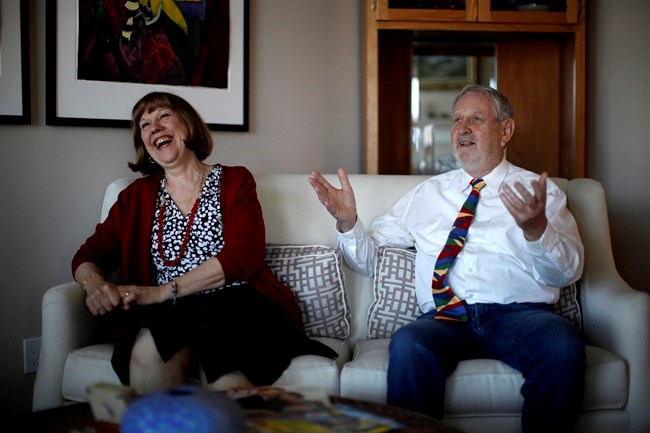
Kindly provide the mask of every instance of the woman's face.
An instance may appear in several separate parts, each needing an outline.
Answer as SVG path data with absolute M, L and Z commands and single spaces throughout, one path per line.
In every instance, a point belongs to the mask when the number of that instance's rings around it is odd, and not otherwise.
M 144 112 L 139 121 L 140 136 L 149 155 L 160 165 L 164 168 L 168 168 L 183 162 L 185 158 L 189 157 L 192 152 L 187 149 L 185 144 L 189 134 L 189 129 L 181 117 L 172 109 L 168 107 L 158 107 L 149 112 Z

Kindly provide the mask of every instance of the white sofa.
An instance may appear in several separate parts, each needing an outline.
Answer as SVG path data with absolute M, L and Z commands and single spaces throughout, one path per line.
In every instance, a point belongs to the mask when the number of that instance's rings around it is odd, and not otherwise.
M 583 334 L 588 345 L 584 407 L 576 430 L 582 432 L 625 432 L 650 433 L 650 296 L 632 289 L 621 279 L 614 266 L 604 191 L 598 182 L 588 179 L 553 179 L 567 193 L 570 208 L 577 220 L 586 251 L 585 273 L 579 283 L 579 298 Z M 110 366 L 111 345 L 98 343 L 94 339 L 94 318 L 86 311 L 78 284 L 67 283 L 49 289 L 43 297 L 41 353 L 34 391 L 33 407 L 34 411 L 85 400 L 86 385 L 100 381 L 119 383 Z M 316 337 L 337 350 L 341 355 L 336 361 L 313 356 L 295 358 L 277 384 L 320 385 L 330 394 L 385 403 L 389 338 L 369 338 L 369 310 L 376 307 L 374 289 L 375 279 L 362 276 L 343 266 L 341 281 L 345 286 L 345 299 L 338 299 L 343 316 L 342 324 L 351 328 L 343 334 Z M 463 361 L 448 381 L 444 422 L 467 432 L 519 432 L 522 399 L 519 390 L 523 380 L 519 373 L 494 360 Z M 335 246 L 337 241 L 332 218 L 319 203 L 307 181 L 307 175 L 264 174 L 255 175 L 267 229 L 267 242 L 271 244 Z M 356 194 L 359 215 L 368 224 L 385 211 L 403 194 L 426 177 L 419 176 L 351 175 L 351 182 Z M 119 179 L 107 187 L 102 214 L 102 219 L 119 192 L 132 179 Z M 375 330 L 377 316 L 371 316 L 372 336 L 390 337 L 390 332 Z M 337 182 L 335 175 L 329 175 L 330 182 Z

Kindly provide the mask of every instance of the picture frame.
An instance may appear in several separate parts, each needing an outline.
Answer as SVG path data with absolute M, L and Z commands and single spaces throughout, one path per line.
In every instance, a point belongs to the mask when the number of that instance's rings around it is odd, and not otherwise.
M 29 41 L 29 8 L 27 0 L 0 2 L 0 17 L 2 17 L 2 24 L 0 28 L 0 86 L 0 124 L 31 124 L 31 109 Z
M 227 76 L 228 83 L 226 88 L 218 88 L 182 85 L 144 84 L 128 82 L 77 79 L 78 22 L 79 0 L 49 0 L 46 5 L 46 124 L 56 126 L 131 127 L 130 116 L 132 107 L 140 98 L 152 91 L 161 91 L 173 93 L 186 99 L 200 114 L 211 130 L 244 132 L 249 130 L 248 101 L 248 18 L 249 0 L 229 0 L 229 52 Z
M 477 64 L 478 60 L 476 56 L 452 55 L 419 55 L 414 57 L 415 67 L 418 72 L 420 83 L 420 89 L 425 91 L 434 90 L 459 90 L 468 84 L 475 84 L 477 81 Z

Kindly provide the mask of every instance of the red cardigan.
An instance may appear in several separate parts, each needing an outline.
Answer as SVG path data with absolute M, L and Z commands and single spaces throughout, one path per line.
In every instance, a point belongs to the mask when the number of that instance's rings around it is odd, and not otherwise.
M 258 291 L 281 306 L 298 329 L 303 330 L 302 316 L 293 292 L 277 280 L 264 262 L 265 250 L 265 229 L 261 207 L 257 197 L 255 180 L 247 168 L 223 166 L 220 197 L 223 220 L 224 247 L 217 256 L 224 270 L 226 282 L 247 281 Z M 157 285 L 151 253 L 151 236 L 161 174 L 154 174 L 136 180 L 121 192 L 104 222 L 97 225 L 96 230 L 77 251 L 72 262 L 73 276 L 80 263 L 89 262 L 96 264 L 107 275 L 119 268 L 119 282 L 124 284 L 147 285 Z

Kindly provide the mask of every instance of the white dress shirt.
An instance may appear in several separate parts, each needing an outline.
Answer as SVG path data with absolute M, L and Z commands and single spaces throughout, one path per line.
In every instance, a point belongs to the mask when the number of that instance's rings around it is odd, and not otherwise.
M 531 182 L 540 176 L 515 166 L 504 160 L 484 178 L 486 185 L 481 191 L 474 219 L 469 229 L 466 243 L 447 274 L 448 283 L 457 296 L 469 303 L 497 303 L 530 302 L 555 303 L 559 296 L 559 289 L 577 280 L 582 273 L 584 252 L 576 222 L 566 206 L 566 195 L 549 179 L 547 183 L 546 213 L 549 224 L 539 241 L 529 243 L 499 197 L 499 190 L 504 183 L 512 187 L 517 180 L 532 191 Z M 431 285 L 436 260 L 447 238 L 452 225 L 471 188 L 469 184 L 472 178 L 461 169 L 430 177 L 404 195 L 386 214 L 375 220 L 367 232 L 360 218 L 351 232 L 339 233 L 339 247 L 347 263 L 354 269 L 367 275 L 374 274 L 376 248 L 381 245 L 416 249 L 415 282 L 417 299 L 423 313 L 434 308 Z

